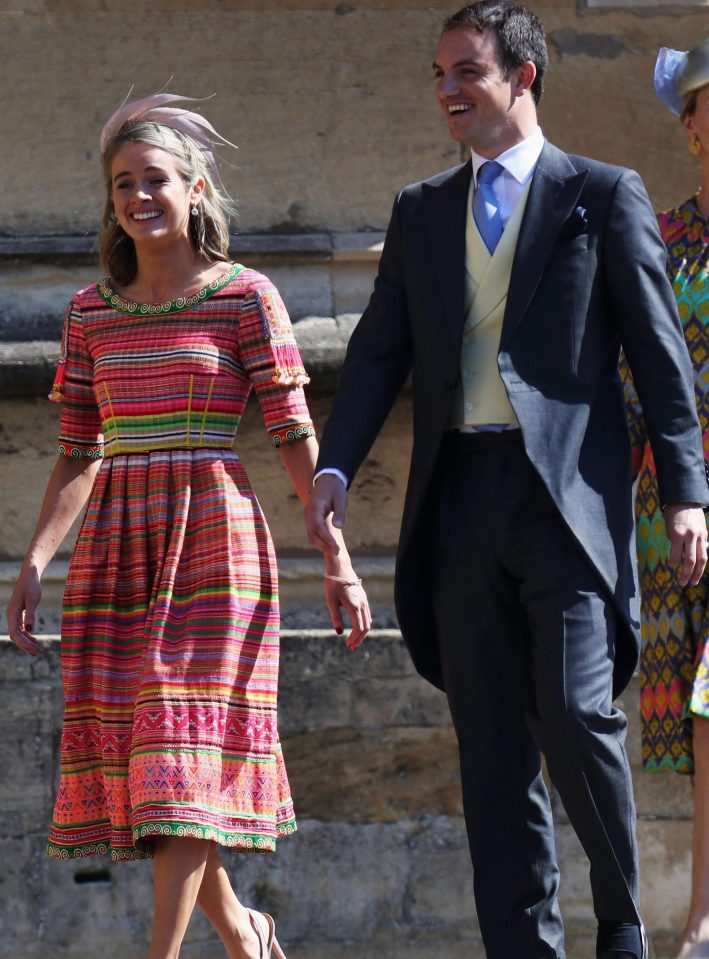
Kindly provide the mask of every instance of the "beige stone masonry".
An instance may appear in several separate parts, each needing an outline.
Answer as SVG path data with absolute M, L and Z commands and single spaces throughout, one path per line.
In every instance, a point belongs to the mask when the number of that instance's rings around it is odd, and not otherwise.
M 299 834 L 282 841 L 275 856 L 224 856 L 237 890 L 249 904 L 274 911 L 289 959 L 483 959 L 472 899 L 472 875 L 461 812 L 456 747 L 444 696 L 416 677 L 397 631 L 375 631 L 361 650 L 353 653 L 329 630 L 290 630 L 283 635 L 280 692 L 281 733 L 299 821 Z M 0 757 L 4 784 L 0 794 L 0 921 L 3 955 L 17 959 L 79 959 L 100 954 L 103 959 L 140 959 L 150 926 L 150 866 L 146 863 L 111 864 L 106 858 L 56 863 L 43 853 L 56 782 L 58 740 L 62 707 L 57 639 L 45 636 L 39 658 L 26 657 L 0 637 Z M 629 740 L 640 814 L 639 831 L 643 909 L 658 957 L 671 957 L 684 916 L 689 885 L 691 787 L 687 777 L 643 777 L 638 770 L 637 685 L 634 681 L 623 701 L 630 720 Z M 569 959 L 591 959 L 595 929 L 588 887 L 588 863 L 555 797 L 558 853 L 562 878 L 561 906 L 566 921 Z M 195 915 L 182 953 L 194 959 L 212 959 L 219 947 L 204 918 Z M 675 809 L 666 808 L 663 788 L 674 790 Z
M 239 203 L 239 229 L 290 231 L 383 229 L 395 194 L 402 185 L 456 164 L 459 154 L 434 101 L 430 68 L 439 24 L 458 4 L 437 2 L 269 2 L 249 3 L 183 0 L 149 4 L 108 0 L 100 4 L 65 0 L 5 0 L 0 11 L 0 80 L 6 92 L 0 119 L 0 234 L 95 232 L 102 206 L 97 140 L 102 123 L 135 83 L 136 96 L 159 89 L 174 75 L 170 89 L 198 96 L 218 95 L 203 107 L 217 128 L 241 146 L 236 155 L 225 155 L 224 180 Z M 678 122 L 655 99 L 651 82 L 654 57 L 660 44 L 686 49 L 707 33 L 707 9 L 683 6 L 681 17 L 666 13 L 638 16 L 635 8 L 589 10 L 571 0 L 539 0 L 532 5 L 546 23 L 552 59 L 540 114 L 545 133 L 562 148 L 638 168 L 659 207 L 681 199 L 696 187 L 695 169 Z

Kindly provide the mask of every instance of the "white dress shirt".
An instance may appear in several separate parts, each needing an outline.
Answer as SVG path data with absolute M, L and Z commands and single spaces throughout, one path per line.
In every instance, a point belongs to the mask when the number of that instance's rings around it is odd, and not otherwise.
M 506 226 L 515 207 L 532 176 L 544 144 L 544 139 L 541 129 L 538 125 L 530 136 L 494 158 L 504 169 L 492 183 L 492 190 L 498 202 L 503 226 Z M 338 477 L 347 488 L 349 478 L 339 469 L 332 467 L 325 467 L 315 474 L 313 482 L 326 472 Z M 477 189 L 477 178 L 479 169 L 488 160 L 471 149 L 474 183 Z
M 544 139 L 541 129 L 538 125 L 531 135 L 493 159 L 504 168 L 493 182 L 491 188 L 498 202 L 503 226 L 506 226 L 515 207 L 532 176 L 544 144 Z M 477 189 L 477 181 L 479 170 L 487 160 L 471 149 L 475 188 Z

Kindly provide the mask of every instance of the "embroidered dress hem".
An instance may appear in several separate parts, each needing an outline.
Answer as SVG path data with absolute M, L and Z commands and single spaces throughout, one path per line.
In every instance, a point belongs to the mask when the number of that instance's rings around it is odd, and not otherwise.
M 277 840 L 295 834 L 297 830 L 297 824 L 291 810 L 290 818 L 279 821 L 271 835 L 250 832 L 226 833 L 217 829 L 199 825 L 176 822 L 146 824 L 134 831 L 134 835 L 125 846 L 109 840 L 99 840 L 70 845 L 49 841 L 46 850 L 50 858 L 66 860 L 87 858 L 98 855 L 109 855 L 113 861 L 133 861 L 151 859 L 153 855 L 152 840 L 163 837 L 197 838 L 211 841 L 239 853 L 271 853 L 276 851 Z
M 643 762 L 643 772 L 652 775 L 666 773 L 673 773 L 683 775 L 690 775 L 694 774 L 694 762 L 692 757 L 684 755 L 675 760 L 668 757 L 661 760 L 651 758 Z

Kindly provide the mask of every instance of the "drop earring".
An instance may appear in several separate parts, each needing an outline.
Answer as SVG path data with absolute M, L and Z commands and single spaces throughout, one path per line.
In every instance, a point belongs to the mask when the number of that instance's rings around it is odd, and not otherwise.
M 692 133 L 689 142 L 689 150 L 693 155 L 698 156 L 701 152 L 701 144 L 698 137 L 696 133 Z

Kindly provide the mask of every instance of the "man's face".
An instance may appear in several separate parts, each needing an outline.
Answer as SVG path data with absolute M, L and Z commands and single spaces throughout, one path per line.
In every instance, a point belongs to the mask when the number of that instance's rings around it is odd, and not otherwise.
M 513 144 L 509 141 L 514 124 L 510 115 L 517 101 L 512 88 L 518 79 L 515 70 L 506 76 L 500 61 L 496 35 L 490 30 L 481 33 L 471 28 L 458 28 L 443 33 L 438 43 L 433 67 L 436 80 L 436 97 L 447 119 L 451 135 L 454 139 L 484 155 L 495 156 Z

